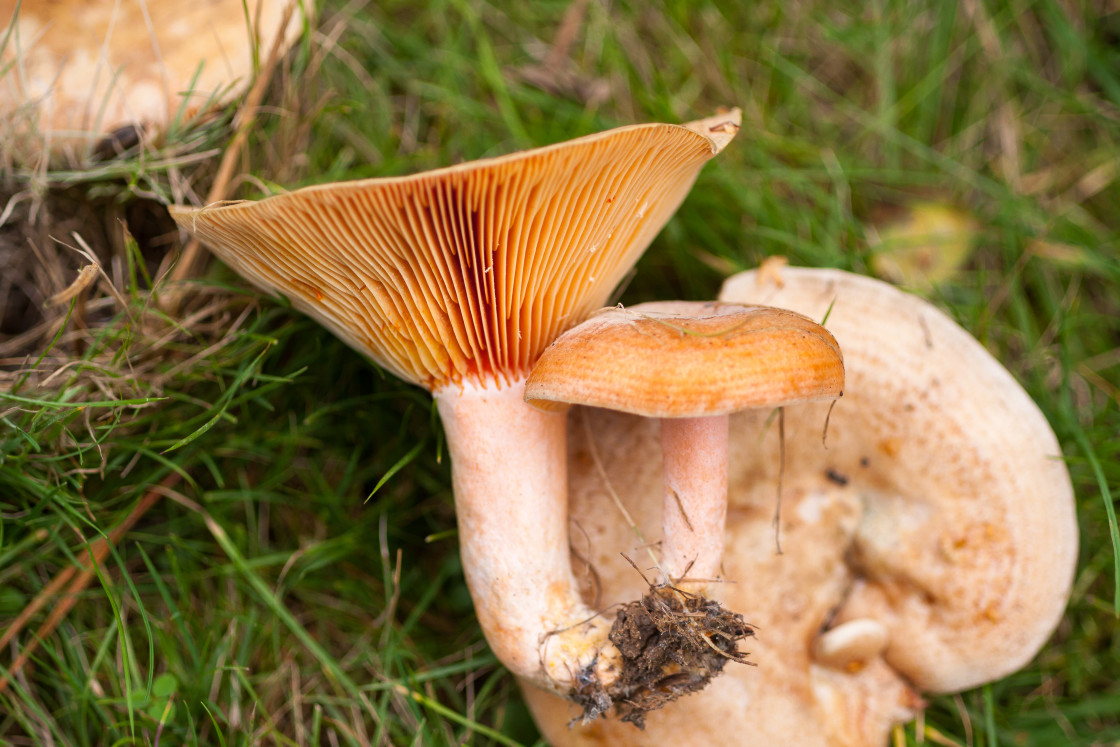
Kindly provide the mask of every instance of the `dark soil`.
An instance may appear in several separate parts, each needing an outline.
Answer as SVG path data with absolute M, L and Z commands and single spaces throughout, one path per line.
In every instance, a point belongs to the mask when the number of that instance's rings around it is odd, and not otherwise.
M 738 649 L 738 642 L 753 635 L 755 630 L 737 613 L 731 612 L 715 601 L 668 586 L 655 586 L 641 600 L 626 604 L 618 614 L 609 635 L 610 640 L 620 651 L 623 661 L 622 672 L 608 691 L 594 678 L 592 666 L 569 697 L 583 708 L 582 720 L 589 721 L 605 713 L 613 706 L 616 716 L 643 729 L 645 714 L 662 707 L 682 696 L 701 690 L 722 671 L 728 661 L 751 665 Z
M 34 196 L 29 189 L 18 193 L 14 187 L 0 185 L 0 212 L 11 205 L 0 226 L 0 359 L 13 361 L 12 365 L 22 365 L 22 359 L 42 351 L 67 315 L 67 304 L 52 308 L 46 302 L 49 297 L 66 289 L 90 259 L 77 251 L 79 239 L 87 245 L 106 274 L 118 281 L 118 287 L 125 287 L 131 263 L 141 258 L 149 277 L 155 277 L 165 257 L 177 244 L 177 229 L 162 205 L 152 199 L 89 195 L 91 187 L 52 188 Z M 119 310 L 110 305 L 100 317 L 94 310 L 87 318 L 78 310 L 72 325 L 97 326 Z M 128 257 L 128 238 L 134 239 L 141 256 Z

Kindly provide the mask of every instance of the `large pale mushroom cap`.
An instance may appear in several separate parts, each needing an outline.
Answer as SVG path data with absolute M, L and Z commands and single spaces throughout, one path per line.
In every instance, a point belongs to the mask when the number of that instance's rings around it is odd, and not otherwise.
M 0 115 L 8 120 L 6 137 L 25 137 L 27 150 L 37 153 L 44 142 L 54 151 L 67 147 L 81 151 L 115 130 L 128 125 L 164 127 L 176 117 L 185 121 L 201 111 L 225 102 L 246 89 L 258 60 L 267 55 L 284 15 L 286 0 L 207 0 L 0 0 L 0 17 L 9 23 L 9 36 L 0 55 Z M 295 41 L 304 20 L 297 11 L 283 30 L 285 47 Z
M 530 687 L 525 690 L 537 721 L 553 745 L 718 745 L 733 733 L 746 744 L 886 746 L 892 725 L 910 718 L 920 703 L 917 690 L 944 692 L 972 687 L 1020 668 L 1042 647 L 1063 613 L 1078 552 L 1073 497 L 1058 443 L 1040 412 L 1016 382 L 976 341 L 932 305 L 883 283 L 837 271 L 784 269 L 782 288 L 752 272 L 730 279 L 722 296 L 727 301 L 788 307 L 825 321 L 844 351 L 847 381 L 829 422 L 827 448 L 820 442 L 828 404 L 818 403 L 787 410 L 781 522 L 782 555 L 775 550 L 772 524 L 780 469 L 778 430 L 761 410 L 731 415 L 729 494 L 723 577 L 729 582 L 712 588 L 720 600 L 758 627 L 750 649 L 754 668 L 732 666 L 706 690 L 649 716 L 645 733 L 606 721 L 568 729 L 569 706 Z M 649 419 L 595 409 L 574 408 L 569 451 L 572 521 L 580 527 L 572 546 L 595 569 L 585 595 L 603 606 L 633 597 L 644 584 L 620 553 L 639 559 L 638 541 L 613 506 L 616 496 L 648 538 L 658 536 L 661 482 L 659 428 Z
M 856 580 L 836 619 L 872 618 L 886 625 L 891 636 L 885 659 L 924 691 L 953 692 L 995 679 L 1025 666 L 1053 632 L 1066 606 L 1076 564 L 1078 533 L 1071 485 L 1058 442 L 1040 410 L 1012 377 L 976 340 L 932 305 L 878 281 L 838 271 L 783 269 L 784 287 L 760 281 L 754 272 L 729 278 L 721 295 L 724 300 L 781 305 L 813 316 L 832 309 L 827 323 L 844 349 L 849 366 L 848 389 L 831 420 L 825 468 L 850 480 L 844 488 L 858 497 L 863 511 L 850 556 Z M 792 463 L 791 472 L 811 467 Z
M 434 389 L 466 380 L 522 378 L 550 341 L 602 304 L 686 196 L 703 164 L 721 150 L 738 130 L 738 110 L 681 126 L 654 124 L 625 127 L 551 146 L 406 177 L 354 181 L 311 187 L 259 201 L 170 210 L 180 225 L 199 236 L 228 264 L 263 289 L 281 293 L 355 348 L 401 378 Z
M 539 405 L 555 402 L 595 406 L 657 418 L 704 416 L 726 414 L 750 407 L 772 407 L 839 397 L 844 383 L 843 358 L 834 338 L 826 329 L 800 314 L 776 308 L 704 302 L 660 302 L 606 310 L 560 336 L 541 356 L 527 382 L 526 400 Z

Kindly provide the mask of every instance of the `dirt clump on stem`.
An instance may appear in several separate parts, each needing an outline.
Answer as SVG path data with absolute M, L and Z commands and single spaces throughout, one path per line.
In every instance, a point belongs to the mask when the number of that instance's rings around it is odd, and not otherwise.
M 580 720 L 591 721 L 613 707 L 617 718 L 644 729 L 646 713 L 660 708 L 683 696 L 703 689 L 730 661 L 753 666 L 738 649 L 738 642 L 754 635 L 754 629 L 740 614 L 732 612 L 716 601 L 666 584 L 653 586 L 642 599 L 624 605 L 617 615 L 608 637 L 622 655 L 621 672 L 608 693 L 593 674 L 594 664 L 578 682 L 569 697 L 584 709 Z

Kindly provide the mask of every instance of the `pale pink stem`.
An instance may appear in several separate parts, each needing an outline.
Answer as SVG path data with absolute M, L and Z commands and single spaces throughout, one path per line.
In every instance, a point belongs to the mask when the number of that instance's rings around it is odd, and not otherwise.
M 434 391 L 448 441 L 460 543 L 465 575 L 483 631 L 497 657 L 514 673 L 564 695 L 579 671 L 600 657 L 603 666 L 618 653 L 605 639 L 610 625 L 581 602 L 571 567 L 569 554 L 566 414 L 540 411 L 524 402 L 524 381 L 504 385 L 467 383 Z
M 706 417 L 661 419 L 661 432 L 665 492 L 662 511 L 662 569 L 671 582 L 684 577 L 697 580 L 714 579 L 720 575 L 727 504 L 728 415 Z

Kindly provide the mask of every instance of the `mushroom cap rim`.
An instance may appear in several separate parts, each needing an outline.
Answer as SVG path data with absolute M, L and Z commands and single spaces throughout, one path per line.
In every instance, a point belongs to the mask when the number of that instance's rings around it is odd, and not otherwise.
M 409 174 L 338 181 L 309 185 L 293 190 L 281 192 L 256 200 L 223 200 L 198 207 L 178 205 L 172 205 L 167 208 L 173 217 L 178 218 L 213 210 L 246 207 L 298 193 L 328 192 L 338 187 L 359 188 L 441 178 L 448 175 L 487 169 L 495 165 L 510 163 L 527 159 L 556 150 L 566 149 L 576 145 L 591 143 L 627 132 L 642 130 L 681 130 L 706 141 L 713 157 L 720 152 L 723 146 L 712 137 L 704 135 L 688 125 L 693 123 L 678 124 L 666 123 L 642 123 L 622 126 L 547 145 L 512 152 L 504 155 L 481 158 Z M 722 124 L 739 128 L 740 110 L 736 107 L 726 112 L 702 119 L 695 122 L 706 122 L 723 120 Z

